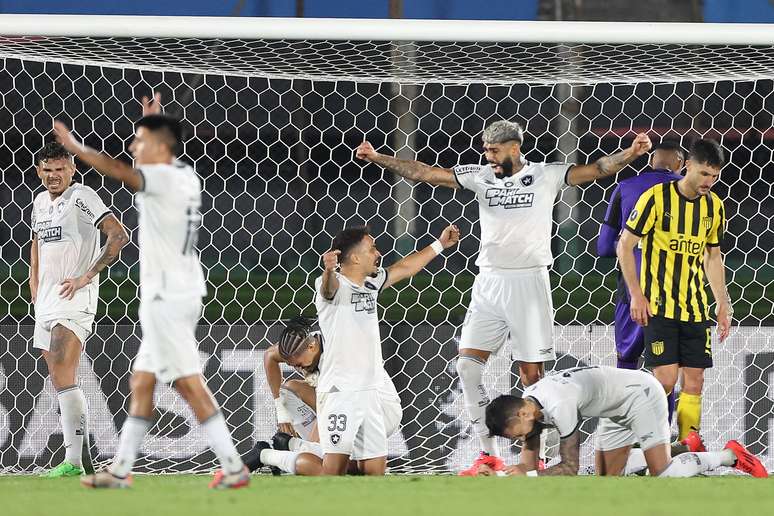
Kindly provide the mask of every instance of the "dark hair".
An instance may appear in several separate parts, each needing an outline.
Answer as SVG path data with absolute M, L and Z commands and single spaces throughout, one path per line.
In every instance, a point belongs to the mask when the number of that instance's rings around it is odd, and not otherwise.
M 151 114 L 143 117 L 135 123 L 135 128 L 144 127 L 152 132 L 162 134 L 166 139 L 171 152 L 176 156 L 180 153 L 182 145 L 182 128 L 179 120 L 169 116 L 161 114 Z
M 510 395 L 501 395 L 490 402 L 487 406 L 485 412 L 485 422 L 488 429 L 490 437 L 499 436 L 504 437 L 504 433 L 509 421 L 524 406 L 524 399 Z
M 663 140 L 655 146 L 653 150 L 656 151 L 658 150 L 671 151 L 675 152 L 679 155 L 680 159 L 684 159 L 684 151 L 678 141 L 672 140 Z
M 340 251 L 339 260 L 340 263 L 344 263 L 348 258 L 353 249 L 368 235 L 370 235 L 370 228 L 367 226 L 356 226 L 358 227 L 346 228 L 338 233 L 333 240 L 331 249 Z
M 722 168 L 725 164 L 725 157 L 723 149 L 715 140 L 709 139 L 698 139 L 692 143 L 689 153 L 689 159 L 696 162 L 708 165 L 714 168 Z
M 55 141 L 52 141 L 45 144 L 41 150 L 36 154 L 35 163 L 38 165 L 43 162 L 53 159 L 61 159 L 63 158 L 72 160 L 73 154 L 66 150 L 63 145 Z
M 286 360 L 296 355 L 304 349 L 304 343 L 311 333 L 314 324 L 314 320 L 302 316 L 298 316 L 289 320 L 281 334 L 278 345 L 278 350 L 281 357 Z

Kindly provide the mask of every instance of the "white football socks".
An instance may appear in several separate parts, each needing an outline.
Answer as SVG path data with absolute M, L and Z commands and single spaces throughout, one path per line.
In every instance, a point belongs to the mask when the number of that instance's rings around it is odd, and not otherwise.
M 63 388 L 57 392 L 57 396 L 61 414 L 60 417 L 63 433 L 63 438 L 65 449 L 65 460 L 75 466 L 81 467 L 82 461 L 82 454 L 83 444 L 85 436 L 87 416 L 87 406 L 85 397 L 81 389 L 76 385 Z
M 210 446 L 218 458 L 224 472 L 228 474 L 240 473 L 244 465 L 234 445 L 229 431 L 226 424 L 225 419 L 220 411 L 217 412 L 201 423 L 204 430 L 207 435 L 208 441 Z
M 466 409 L 471 421 L 473 432 L 479 438 L 482 451 L 498 457 L 499 453 L 496 438 L 488 436 L 489 432 L 485 422 L 485 411 L 489 401 L 482 379 L 485 362 L 475 357 L 459 356 L 456 367 L 460 380 Z
M 662 477 L 691 477 L 709 471 L 716 469 L 721 466 L 731 466 L 736 462 L 736 457 L 732 450 L 725 449 L 725 450 L 714 452 L 709 452 L 685 453 L 674 457 L 667 467 L 659 476 Z
M 305 453 L 310 453 L 315 455 L 322 459 L 324 455 L 320 444 L 316 442 L 306 441 L 302 439 L 294 437 L 290 437 L 288 445 L 290 451 L 295 451 Z
M 264 465 L 275 466 L 287 473 L 294 474 L 296 473 L 296 458 L 303 452 L 293 451 L 275 450 L 266 448 L 260 452 L 260 460 Z
M 152 424 L 151 420 L 134 416 L 128 416 L 122 428 L 117 452 L 111 465 L 108 469 L 113 475 L 124 479 L 131 471 L 140 446 L 145 435 Z
M 623 474 L 626 475 L 632 475 L 637 474 L 647 469 L 647 462 L 646 462 L 643 450 L 639 448 L 632 448 L 629 453 Z

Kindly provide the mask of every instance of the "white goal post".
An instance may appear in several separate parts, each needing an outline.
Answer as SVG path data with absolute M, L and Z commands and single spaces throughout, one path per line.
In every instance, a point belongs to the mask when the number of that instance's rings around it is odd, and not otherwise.
M 235 18 L 0 15 L 0 304 L 0 473 L 32 473 L 62 459 L 56 400 L 42 361 L 31 347 L 33 316 L 27 284 L 31 203 L 40 186 L 33 169 L 33 156 L 50 137 L 52 117 L 66 120 L 89 145 L 125 159 L 142 96 L 160 90 L 167 111 L 183 120 L 188 136 L 182 159 L 194 165 L 204 184 L 203 224 L 198 245 L 208 277 L 206 308 L 198 330 L 205 376 L 225 413 L 241 452 L 276 431 L 273 407 L 261 366 L 263 352 L 278 335 L 281 321 L 301 313 L 313 317 L 312 284 L 333 235 L 346 225 L 370 223 L 387 264 L 430 241 L 451 221 L 464 232 L 459 248 L 384 298 L 380 310 L 385 363 L 400 392 L 404 413 L 401 432 L 390 440 L 390 468 L 396 472 L 451 472 L 471 463 L 478 451 L 477 439 L 471 438 L 454 367 L 457 336 L 470 296 L 479 231 L 477 206 L 469 194 L 413 184 L 353 158 L 353 149 L 366 137 L 381 151 L 442 166 L 481 162 L 480 135 L 486 124 L 505 117 L 525 126 L 524 154 L 533 161 L 587 162 L 627 145 L 638 131 L 646 131 L 654 141 L 671 138 L 686 147 L 697 137 L 717 138 L 730 157 L 716 190 L 725 202 L 729 234 L 724 248 L 736 323 L 728 342 L 715 346 L 715 367 L 707 373 L 702 432 L 711 447 L 739 438 L 773 470 L 774 366 L 774 203 L 772 199 L 774 136 L 774 29 L 771 25 Z M 612 322 L 616 283 L 615 259 L 597 256 L 596 241 L 614 179 L 562 191 L 554 212 L 552 285 L 556 312 L 556 369 L 583 364 L 615 364 Z M 138 267 L 136 237 L 102 279 L 97 325 L 85 348 L 79 378 L 90 406 L 89 428 L 98 462 L 110 460 L 126 415 L 129 367 L 139 344 L 137 313 Z M 137 462 L 141 472 L 209 471 L 215 464 L 191 412 L 170 388 L 157 389 L 158 418 Z M 130 230 L 137 229 L 131 193 L 81 166 L 76 179 L 94 187 Z M 518 379 L 507 355 L 492 358 L 486 373 L 490 393 L 520 392 Z M 592 465 L 592 441 L 583 443 L 582 466 Z M 629 177 L 647 165 L 643 157 L 618 177 Z M 502 446 L 511 461 L 519 450 Z M 587 437 L 594 421 L 582 426 Z

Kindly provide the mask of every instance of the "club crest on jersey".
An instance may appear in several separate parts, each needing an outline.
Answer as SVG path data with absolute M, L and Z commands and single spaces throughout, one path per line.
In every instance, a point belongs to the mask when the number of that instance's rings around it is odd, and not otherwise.
M 341 436 L 338 434 L 331 434 L 330 436 L 330 440 L 333 445 L 337 445 L 340 441 L 341 440 Z
M 531 186 L 534 182 L 534 177 L 530 174 L 526 175 L 520 179 L 521 184 L 526 187 Z
M 702 218 L 702 223 L 704 227 L 706 230 L 710 230 L 712 226 L 712 218 L 711 216 L 707 216 Z
M 664 351 L 665 346 L 663 341 L 656 341 L 651 344 L 651 347 L 652 351 L 655 356 L 660 356 Z
M 506 188 L 490 188 L 486 190 L 485 197 L 489 202 L 489 207 L 502 207 L 506 209 L 526 208 L 533 206 L 534 197 L 534 193 L 528 192 L 519 192 L 518 189 L 514 190 Z
M 57 213 L 60 214 L 62 213 L 64 208 L 64 204 L 63 202 L 59 202 L 57 205 Z
M 353 292 L 351 295 L 351 302 L 356 312 L 362 312 L 364 311 L 369 314 L 375 313 L 376 307 L 376 303 L 374 297 L 371 293 Z

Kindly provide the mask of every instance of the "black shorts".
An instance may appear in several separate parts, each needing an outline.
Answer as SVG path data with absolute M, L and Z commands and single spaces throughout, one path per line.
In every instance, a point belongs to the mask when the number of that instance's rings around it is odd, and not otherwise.
M 666 318 L 659 316 L 654 316 L 649 319 L 648 324 L 644 329 L 644 354 L 646 367 L 653 367 L 665 365 L 678 364 L 682 367 L 709 368 L 713 366 L 711 343 L 711 322 L 685 322 Z

